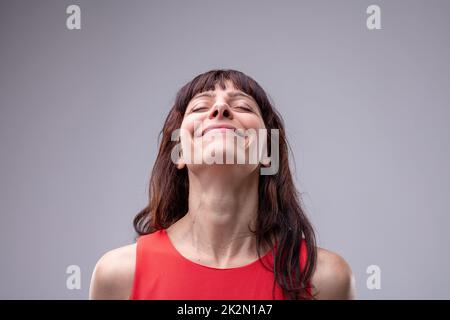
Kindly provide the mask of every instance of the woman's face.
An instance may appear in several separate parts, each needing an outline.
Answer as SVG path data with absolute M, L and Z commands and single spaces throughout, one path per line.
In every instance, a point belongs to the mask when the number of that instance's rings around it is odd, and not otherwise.
M 255 134 L 259 134 L 259 129 L 265 129 L 265 125 L 258 105 L 252 97 L 235 88 L 231 82 L 227 82 L 224 91 L 218 84 L 213 91 L 206 91 L 198 94 L 192 98 L 188 105 L 181 125 L 182 149 L 187 151 L 188 145 L 193 153 L 200 152 L 204 164 L 205 155 L 213 155 L 220 150 L 223 154 L 223 163 L 229 163 L 225 157 L 226 153 L 233 152 L 234 163 L 236 163 L 237 147 L 245 150 L 246 157 L 248 157 L 249 147 L 254 144 L 258 144 L 256 135 L 241 134 L 251 132 L 245 130 L 254 129 Z M 183 134 L 188 134 L 188 140 L 183 140 Z M 225 143 L 226 139 L 231 139 L 232 144 Z M 242 145 L 235 138 L 241 138 Z

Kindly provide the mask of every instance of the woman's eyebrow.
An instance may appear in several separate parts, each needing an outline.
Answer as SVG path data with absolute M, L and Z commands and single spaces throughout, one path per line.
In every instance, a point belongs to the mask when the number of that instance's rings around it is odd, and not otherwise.
M 205 92 L 201 92 L 203 93 L 200 93 L 196 95 L 192 98 L 192 100 L 200 98 L 205 96 L 208 97 L 215 97 L 215 93 Z
M 247 98 L 251 100 L 255 100 L 252 97 L 242 92 L 238 91 L 233 91 L 229 93 L 228 92 L 228 96 L 232 98 L 239 97 L 243 97 Z
M 228 93 L 227 92 L 228 97 L 233 98 L 239 97 L 243 97 L 247 98 L 251 100 L 255 100 L 252 97 L 240 91 L 233 91 Z M 216 95 L 215 93 L 207 92 L 202 92 L 195 96 L 193 99 L 195 99 L 203 97 L 215 97 Z
M 254 98 L 247 94 L 241 91 L 232 91 L 227 93 L 227 96 L 232 99 L 243 97 L 248 99 L 253 102 L 249 104 L 249 108 L 254 109 L 255 107 L 252 105 L 255 104 L 258 106 Z M 205 91 L 196 95 L 192 98 L 190 104 L 189 102 L 190 107 L 188 106 L 187 110 L 192 110 L 194 104 L 191 105 L 192 102 L 203 97 L 213 98 L 217 95 L 213 92 L 209 91 Z M 260 111 L 258 107 L 256 107 L 257 112 L 260 114 Z

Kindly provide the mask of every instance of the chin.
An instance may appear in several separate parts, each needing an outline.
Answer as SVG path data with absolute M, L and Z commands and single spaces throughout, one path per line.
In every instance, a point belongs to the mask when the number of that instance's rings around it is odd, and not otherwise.
M 202 152 L 203 156 L 203 161 L 205 164 L 218 165 L 233 165 L 242 166 L 243 164 L 238 162 L 238 154 L 245 154 L 245 160 L 248 164 L 248 150 L 242 150 L 236 151 L 236 146 L 228 146 L 230 147 L 220 145 L 211 144 L 203 148 Z M 227 155 L 233 159 L 231 160 L 227 160 Z M 221 163 L 219 163 L 219 159 L 221 155 Z M 209 158 L 209 163 L 206 159 Z M 212 160 L 215 163 L 211 163 Z M 216 157 L 216 153 L 218 156 Z

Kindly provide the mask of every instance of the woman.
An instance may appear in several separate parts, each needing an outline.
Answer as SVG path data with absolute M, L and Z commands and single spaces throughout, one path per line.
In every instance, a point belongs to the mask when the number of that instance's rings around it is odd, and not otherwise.
M 139 236 L 137 242 L 105 253 L 96 264 L 91 280 L 90 299 L 353 299 L 355 294 L 353 273 L 345 260 L 337 254 L 316 246 L 314 231 L 301 207 L 299 196 L 292 179 L 288 159 L 288 147 L 282 120 L 257 82 L 241 72 L 233 70 L 213 70 L 199 75 L 180 89 L 163 127 L 159 152 L 151 175 L 148 206 L 135 216 L 134 226 Z M 257 158 L 259 162 L 250 162 L 250 150 L 256 145 L 268 152 L 271 157 Z M 245 152 L 245 162 L 236 162 L 238 150 Z M 262 132 L 267 136 L 241 134 L 252 130 Z M 275 168 L 271 173 L 262 174 L 262 169 Z M 230 153 L 232 162 L 221 161 Z M 200 162 L 192 161 L 194 157 L 200 153 Z M 277 144 L 267 143 L 276 136 Z M 225 143 L 232 136 L 232 145 Z M 245 142 L 238 145 L 238 137 Z M 213 156 L 216 161 L 205 161 Z

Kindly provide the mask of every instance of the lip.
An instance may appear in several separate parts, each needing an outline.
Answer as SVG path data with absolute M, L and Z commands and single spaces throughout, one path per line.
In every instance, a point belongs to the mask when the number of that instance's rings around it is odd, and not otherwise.
M 233 125 L 221 124 L 216 124 L 218 125 L 213 125 L 209 126 L 203 130 L 202 135 L 202 136 L 206 134 L 209 131 L 213 129 L 229 129 L 236 130 L 236 127 L 232 126 Z

